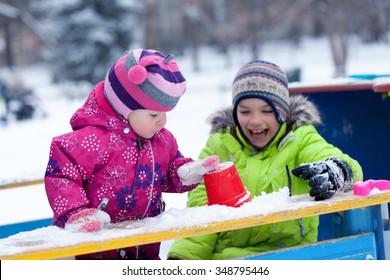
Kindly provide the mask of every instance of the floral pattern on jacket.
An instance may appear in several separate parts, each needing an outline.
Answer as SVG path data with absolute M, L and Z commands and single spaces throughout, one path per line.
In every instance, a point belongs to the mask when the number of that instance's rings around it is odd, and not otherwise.
M 73 131 L 53 138 L 50 148 L 50 155 L 45 176 L 45 186 L 48 199 L 54 214 L 53 224 L 60 227 L 64 226 L 70 215 L 86 208 L 97 208 L 104 197 L 109 199 L 105 210 L 110 216 L 112 223 L 130 220 L 135 220 L 156 216 L 162 212 L 162 192 L 184 192 L 192 190 L 197 185 L 187 186 L 182 185 L 177 174 L 177 169 L 182 165 L 193 160 L 183 156 L 180 152 L 174 136 L 165 128 L 161 129 L 151 139 L 142 139 L 132 130 L 127 121 L 119 117 L 105 100 L 103 90 L 104 82 L 101 82 L 92 90 L 84 105 L 75 112 L 70 121 Z M 131 258 L 158 259 L 159 249 L 159 244 L 152 244 L 134 248 L 98 253 L 85 256 L 87 258 Z

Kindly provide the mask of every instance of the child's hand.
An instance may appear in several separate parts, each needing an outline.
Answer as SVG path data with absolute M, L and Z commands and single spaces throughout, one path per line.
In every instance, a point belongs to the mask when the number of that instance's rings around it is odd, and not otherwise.
M 339 190 L 345 190 L 351 185 L 352 181 L 352 172 L 348 164 L 346 164 L 343 160 L 336 158 L 330 158 L 323 161 L 316 162 L 314 163 L 304 164 L 292 170 L 292 174 L 296 176 L 305 180 L 309 180 L 308 184 L 311 188 L 310 192 L 310 196 L 315 197 L 315 201 L 324 200 L 330 198 Z
M 104 225 L 110 223 L 110 219 L 109 215 L 105 212 L 94 208 L 88 208 L 90 209 L 85 209 L 72 215 L 71 215 L 69 219 L 65 225 L 65 229 L 74 232 L 93 232 L 100 231 Z
M 178 174 L 180 178 L 182 184 L 187 186 L 200 183 L 203 179 L 203 175 L 209 172 L 214 170 L 218 167 L 220 162 L 219 157 L 215 155 L 212 155 L 207 158 L 200 160 L 195 161 L 182 165 L 178 170 Z

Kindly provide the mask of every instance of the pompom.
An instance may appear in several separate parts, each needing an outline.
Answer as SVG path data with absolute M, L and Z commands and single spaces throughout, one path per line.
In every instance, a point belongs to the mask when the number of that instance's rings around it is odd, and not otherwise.
M 145 67 L 138 64 L 130 68 L 130 69 L 128 72 L 128 78 L 131 83 L 136 84 L 140 84 L 146 80 L 147 75 L 147 71 Z

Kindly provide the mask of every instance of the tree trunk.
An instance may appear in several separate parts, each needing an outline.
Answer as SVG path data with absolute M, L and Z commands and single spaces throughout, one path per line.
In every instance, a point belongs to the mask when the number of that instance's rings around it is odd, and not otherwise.
M 3 26 L 5 41 L 5 55 L 6 63 L 7 67 L 11 68 L 14 66 L 12 52 L 12 40 L 11 36 L 9 20 L 8 21 L 7 19 L 3 21 Z
M 347 4 L 345 1 L 335 2 L 331 4 L 327 0 L 323 1 L 325 9 L 321 13 L 321 20 L 324 27 L 325 32 L 328 39 L 331 50 L 332 57 L 334 65 L 334 77 L 346 77 L 346 66 L 348 55 L 348 44 L 347 21 Z

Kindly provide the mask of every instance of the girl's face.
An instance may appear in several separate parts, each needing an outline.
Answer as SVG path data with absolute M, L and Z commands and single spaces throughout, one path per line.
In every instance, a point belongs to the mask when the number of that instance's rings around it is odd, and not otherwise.
M 240 126 L 243 132 L 246 137 L 254 147 L 258 148 L 262 148 L 269 144 L 278 132 L 280 125 L 272 108 L 267 102 L 261 99 L 257 98 L 248 98 L 240 101 L 237 107 L 237 118 Z
M 136 133 L 143 138 L 148 139 L 154 136 L 155 133 L 160 130 L 165 126 L 167 120 L 165 112 L 159 112 L 150 110 L 140 109 L 131 112 L 128 117 L 128 121 L 131 127 L 134 131 Z

